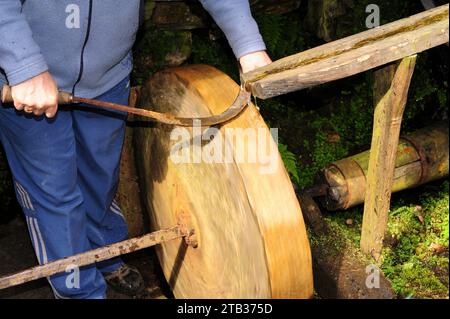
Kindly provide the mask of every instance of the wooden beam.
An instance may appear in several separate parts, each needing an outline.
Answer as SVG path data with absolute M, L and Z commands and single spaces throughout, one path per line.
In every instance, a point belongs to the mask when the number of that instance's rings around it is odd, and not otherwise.
M 374 118 L 374 122 L 366 189 L 363 221 L 361 239 L 361 250 L 379 260 L 383 244 L 384 237 L 387 225 L 394 174 L 395 164 L 400 132 L 401 123 L 407 99 L 408 92 L 416 60 L 416 55 L 402 59 L 402 62 L 387 66 L 375 72 L 374 102 L 376 103 Z
M 449 41 L 449 5 L 447 4 L 392 23 L 335 41 L 276 61 L 269 65 L 243 75 L 246 86 L 257 97 L 264 99 L 340 79 L 378 67 L 445 43 Z

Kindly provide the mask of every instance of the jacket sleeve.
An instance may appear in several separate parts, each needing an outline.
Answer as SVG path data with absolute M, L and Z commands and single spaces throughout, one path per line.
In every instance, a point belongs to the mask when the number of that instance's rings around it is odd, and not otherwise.
M 49 69 L 46 63 L 39 47 L 33 39 L 32 32 L 24 15 L 21 11 L 21 0 L 0 0 L 0 68 L 3 69 L 10 85 L 15 85 L 31 78 Z
M 211 14 L 215 21 L 225 34 L 229 43 L 233 50 L 235 55 L 238 59 L 246 54 L 267 49 L 260 33 L 256 22 L 252 16 L 248 0 L 200 0 L 204 8 Z

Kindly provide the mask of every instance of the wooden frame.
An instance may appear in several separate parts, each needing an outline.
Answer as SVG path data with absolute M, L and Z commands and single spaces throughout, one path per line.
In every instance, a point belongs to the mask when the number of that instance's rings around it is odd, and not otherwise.
M 396 152 L 399 140 L 400 128 L 408 91 L 416 60 L 415 54 L 449 42 L 449 5 L 447 4 L 394 22 L 281 59 L 269 65 L 243 75 L 244 85 L 257 97 L 264 99 L 340 79 L 380 67 L 375 73 L 374 101 L 376 106 L 375 111 L 373 133 L 363 220 L 361 243 L 361 250 L 379 261 L 388 219 Z
M 323 45 L 279 60 L 269 65 L 242 75 L 247 88 L 257 97 L 264 99 L 344 78 L 353 75 L 396 61 L 445 43 L 449 41 L 449 5 L 447 4 L 385 25 L 332 42 Z

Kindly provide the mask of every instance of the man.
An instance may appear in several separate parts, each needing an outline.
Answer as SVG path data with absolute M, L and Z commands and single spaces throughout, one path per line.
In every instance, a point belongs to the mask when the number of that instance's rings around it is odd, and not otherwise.
M 68 91 L 77 96 L 92 98 L 122 104 L 127 104 L 130 89 L 129 76 L 132 66 L 131 50 L 139 24 L 141 0 L 0 0 L 0 67 L 4 76 L 0 78 L 0 85 L 7 81 L 12 88 L 14 106 L 0 106 L 0 134 L 14 178 L 17 196 L 25 214 L 32 242 L 39 262 L 43 263 L 126 239 L 127 228 L 119 208 L 113 200 L 117 189 L 119 160 L 124 136 L 126 114 L 99 110 L 91 106 L 70 106 L 58 112 L 57 90 Z M 106 281 L 122 291 L 132 295 L 142 289 L 143 283 L 139 273 L 117 258 L 108 261 L 68 271 L 51 277 L 49 281 L 57 298 L 106 298 Z M 225 33 L 244 72 L 269 63 L 263 40 L 251 15 L 248 0 L 203 0 L 202 3 Z

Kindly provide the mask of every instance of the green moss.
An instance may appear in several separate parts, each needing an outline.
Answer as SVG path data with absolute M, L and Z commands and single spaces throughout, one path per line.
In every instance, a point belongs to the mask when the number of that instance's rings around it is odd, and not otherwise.
M 269 53 L 273 60 L 279 59 L 302 51 L 306 48 L 305 41 L 305 32 L 303 32 L 302 22 L 297 11 L 293 13 L 286 15 L 273 15 L 261 14 L 255 17 L 257 21 L 260 31 L 264 39 Z M 295 32 L 286 32 L 286 30 L 291 30 Z
M 299 184 L 300 183 L 300 179 L 298 173 L 298 166 L 295 154 L 288 150 L 288 148 L 285 144 L 279 143 L 279 151 L 280 153 L 286 169 L 291 177 L 291 178 L 295 184 Z
M 237 82 L 239 82 L 239 78 L 238 63 L 234 57 L 231 50 L 224 39 L 221 41 L 212 41 L 203 34 L 193 33 L 193 41 L 192 54 L 189 63 L 194 64 L 205 64 L 212 65 L 230 76 Z
M 432 64 L 442 63 L 442 67 L 445 67 L 445 61 L 446 57 L 440 57 L 440 52 L 436 50 L 421 53 L 418 57 L 414 74 L 412 80 L 407 105 L 405 109 L 403 129 L 410 130 L 416 127 L 422 127 L 437 119 L 448 118 L 448 82 L 445 74 L 448 74 L 448 62 L 446 66 L 447 70 L 442 70 L 438 73 L 432 70 L 436 69 Z
M 361 220 L 362 222 L 361 214 L 356 211 L 342 212 L 331 215 L 325 215 L 324 219 L 328 226 L 328 232 L 319 236 L 308 233 L 310 238 L 311 248 L 320 249 L 321 255 L 329 257 L 352 256 L 358 260 L 363 261 L 367 264 L 374 263 L 370 259 L 359 250 L 360 234 Z M 348 218 L 352 218 L 353 224 L 352 226 L 348 226 L 346 222 Z
M 408 200 L 403 196 L 394 196 L 388 223 L 388 234 L 386 238 L 386 248 L 383 250 L 381 268 L 390 281 L 395 292 L 402 298 L 448 298 L 448 277 L 449 203 L 448 180 L 440 183 L 440 190 L 436 192 L 426 192 L 421 195 L 418 200 L 412 199 Z M 325 219 L 334 231 L 333 237 L 341 243 L 344 239 L 355 248 L 359 247 L 362 222 L 362 205 L 347 211 L 338 212 L 326 215 Z M 437 253 L 431 249 L 432 245 L 438 245 L 444 252 Z M 352 220 L 352 227 L 345 224 L 348 219 Z M 328 241 L 333 242 L 329 237 Z
M 344 250 L 346 250 L 350 243 L 345 236 L 342 236 L 339 232 L 339 230 L 331 226 L 329 231 L 327 234 L 315 235 L 308 232 L 310 243 L 312 249 L 320 249 L 323 256 L 332 257 L 337 257 L 343 254 Z
M 173 31 L 161 30 L 154 27 L 148 27 L 142 37 L 137 42 L 134 49 L 134 54 L 135 66 L 132 73 L 133 85 L 140 85 L 155 72 L 166 67 L 175 64 L 179 64 L 174 60 L 178 59 L 183 60 L 190 56 L 192 43 L 191 33 L 187 31 Z
M 406 204 L 401 200 L 393 203 L 388 226 L 389 240 L 394 243 L 384 251 L 382 268 L 386 275 L 392 281 L 393 287 L 401 296 L 411 296 L 419 298 L 448 298 L 448 257 L 449 225 L 449 204 L 448 181 L 442 183 L 440 191 L 436 193 L 425 193 L 421 195 L 417 204 L 412 203 Z M 437 245 L 443 252 L 436 252 L 432 247 Z
M 302 28 L 301 20 L 295 12 L 293 15 L 279 16 L 281 15 L 259 15 L 255 17 L 266 44 L 269 53 L 273 60 L 281 58 L 301 51 L 305 49 L 304 33 L 301 32 Z M 200 31 L 194 33 L 192 53 L 189 63 L 202 63 L 212 65 L 230 75 L 234 80 L 239 81 L 238 66 L 237 62 L 225 38 L 221 38 L 213 42 L 209 36 Z M 294 30 L 297 32 L 285 32 L 285 30 Z
M 332 226 L 341 237 L 345 237 L 355 247 L 359 247 L 360 243 L 361 236 L 362 220 L 362 214 L 361 209 L 358 207 L 345 211 L 341 211 L 330 214 L 325 216 L 325 220 Z M 346 224 L 347 220 L 352 220 L 352 225 L 350 226 Z
M 358 151 L 362 150 L 370 145 L 373 114 L 372 94 L 370 87 L 370 80 L 343 91 L 327 105 L 321 109 L 304 112 L 299 112 L 297 105 L 291 106 L 284 106 L 279 103 L 261 101 L 263 113 L 270 108 L 270 114 L 277 113 L 282 120 L 272 120 L 270 125 L 277 125 L 280 129 L 281 138 L 289 145 L 290 149 L 298 154 L 298 165 L 299 187 L 311 186 L 318 171 L 331 162 L 338 160 Z M 282 108 L 289 109 L 283 112 Z

